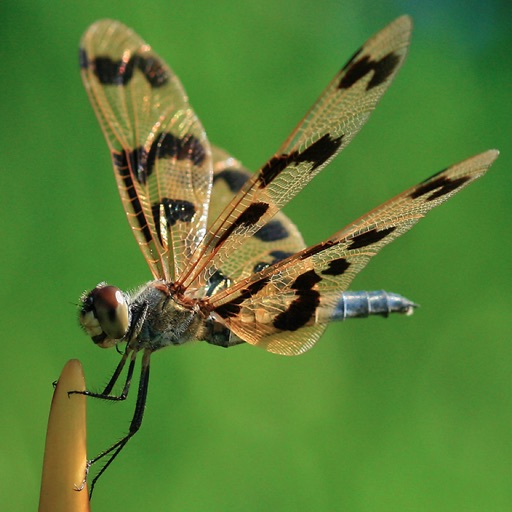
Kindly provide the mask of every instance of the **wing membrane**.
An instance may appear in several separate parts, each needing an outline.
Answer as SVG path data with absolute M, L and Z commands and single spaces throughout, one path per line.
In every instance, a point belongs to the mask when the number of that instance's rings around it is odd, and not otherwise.
M 304 249 L 305 245 L 301 234 L 292 221 L 283 212 L 278 212 L 272 220 L 262 229 L 244 241 L 232 258 L 228 259 L 220 268 L 221 273 L 231 281 L 235 281 L 245 278 L 270 265 Z M 212 146 L 212 152 L 214 164 L 214 176 L 209 215 L 209 225 L 213 223 L 226 207 L 233 199 L 236 194 L 251 177 L 251 173 L 243 167 L 241 163 L 219 148 Z
M 83 81 L 110 148 L 119 191 L 130 225 L 155 278 L 174 279 L 203 238 L 206 231 L 207 213 L 212 177 L 211 152 L 203 128 L 190 106 L 185 91 L 175 74 L 137 34 L 119 22 L 103 20 L 92 25 L 82 37 L 80 52 L 80 61 Z
M 287 355 L 298 354 L 310 348 L 318 338 L 335 308 L 342 292 L 346 290 L 353 279 L 380 249 L 407 231 L 428 212 L 483 175 L 498 156 L 498 151 L 490 150 L 453 166 L 435 175 L 380 206 L 320 244 L 310 247 L 293 257 L 288 258 L 216 295 L 210 299 L 210 306 L 216 316 L 238 336 L 249 343 L 261 346 L 269 351 Z
M 241 189 L 233 201 L 210 227 L 206 236 L 205 243 L 196 253 L 180 278 L 180 282 L 186 287 L 195 282 L 200 285 L 210 278 L 211 272 L 225 264 L 246 239 L 256 233 L 292 198 L 345 147 L 364 124 L 380 98 L 387 89 L 405 59 L 411 28 L 411 19 L 405 16 L 394 21 L 366 43 L 337 74 L 317 101 L 280 149 Z

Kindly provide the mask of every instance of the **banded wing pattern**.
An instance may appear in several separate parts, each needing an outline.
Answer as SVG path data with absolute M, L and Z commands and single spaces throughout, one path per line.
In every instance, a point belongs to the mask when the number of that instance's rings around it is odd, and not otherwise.
M 278 151 L 250 180 L 245 183 L 232 202 L 208 230 L 204 245 L 200 246 L 180 277 L 179 282 L 184 287 L 192 286 L 196 288 L 204 284 L 211 277 L 211 273 L 228 262 L 233 267 L 244 264 L 236 252 L 246 239 L 256 233 L 290 200 L 341 151 L 345 148 L 365 123 L 380 98 L 388 88 L 406 56 L 412 25 L 409 17 L 404 16 L 397 19 L 368 41 L 337 74 L 317 101 Z
M 185 92 L 179 80 L 172 71 L 137 34 L 119 22 L 101 19 L 90 27 L 81 41 L 80 60 L 83 81 L 110 148 L 118 187 L 124 207 L 134 234 L 155 278 L 175 280 L 205 235 L 212 180 L 211 150 L 203 128 L 190 106 Z
M 228 277 L 232 282 L 249 276 L 272 264 L 288 257 L 300 251 L 306 247 L 301 234 L 292 221 L 283 212 L 277 212 L 275 216 L 262 228 L 249 238 L 237 249 L 236 258 L 231 258 L 224 262 L 220 269 L 221 275 Z M 209 227 L 218 217 L 227 205 L 231 203 L 235 195 L 253 175 L 243 167 L 241 163 L 219 148 L 212 146 L 212 152 L 214 164 L 214 171 L 213 186 L 208 221 Z
M 248 342 L 262 347 L 271 352 L 288 355 L 299 354 L 311 348 L 333 316 L 341 296 L 356 275 L 380 249 L 408 230 L 430 210 L 443 202 L 483 175 L 499 154 L 496 150 L 490 150 L 444 170 L 378 207 L 322 243 L 309 247 L 293 257 L 288 258 L 218 294 L 211 298 L 210 303 L 215 314 L 238 336 Z

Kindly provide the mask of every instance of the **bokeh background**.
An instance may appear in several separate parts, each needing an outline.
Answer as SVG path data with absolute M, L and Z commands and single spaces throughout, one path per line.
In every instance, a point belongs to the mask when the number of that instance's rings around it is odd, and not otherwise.
M 302 230 L 308 243 L 318 242 L 379 203 L 450 164 L 494 146 L 503 152 L 487 177 L 429 215 L 414 230 L 384 250 L 356 280 L 354 288 L 397 290 L 422 305 L 412 318 L 369 319 L 332 326 L 314 349 L 299 358 L 278 357 L 249 346 L 224 350 L 201 343 L 154 355 L 150 391 L 144 427 L 98 484 L 93 510 L 268 511 L 512 511 L 512 419 L 511 236 L 512 194 L 510 144 L 512 109 L 512 7 L 508 0 L 422 2 L 343 0 L 262 1 L 68 1 L 2 0 L 1 7 L 0 153 L 1 207 L 0 324 L 3 350 L 0 360 L 0 509 L 33 511 L 37 505 L 46 423 L 53 381 L 68 358 L 81 359 L 90 389 L 101 390 L 119 360 L 115 351 L 98 350 L 77 327 L 76 304 L 80 293 L 104 279 L 128 290 L 150 279 L 148 269 L 131 236 L 115 187 L 106 145 L 81 84 L 77 61 L 78 39 L 89 24 L 102 17 L 117 18 L 136 29 L 170 64 L 181 78 L 210 138 L 255 170 L 273 153 L 341 65 L 370 36 L 400 14 L 412 14 L 415 24 L 409 59 L 373 117 L 350 147 L 285 210 Z M 121 404 L 89 403 L 89 450 L 92 457 L 128 429 L 133 402 Z

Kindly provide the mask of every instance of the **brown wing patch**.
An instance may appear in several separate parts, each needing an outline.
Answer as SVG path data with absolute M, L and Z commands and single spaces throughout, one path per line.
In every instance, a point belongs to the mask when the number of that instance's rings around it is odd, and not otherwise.
M 253 281 L 249 278 L 234 285 L 210 299 L 206 307 L 215 313 L 226 304 L 236 304 L 236 310 L 229 316 L 219 315 L 222 322 L 236 334 L 246 341 L 283 354 L 301 353 L 312 345 L 321 331 L 312 327 L 328 323 L 342 293 L 346 290 L 354 278 L 380 249 L 407 231 L 428 212 L 483 175 L 498 156 L 498 151 L 490 150 L 451 167 L 401 194 L 365 215 L 351 225 L 325 241 L 264 269 L 253 278 L 261 286 L 251 289 Z
M 243 184 L 231 203 L 211 225 L 206 235 L 205 242 L 192 257 L 180 280 L 183 286 L 201 287 L 211 276 L 213 269 L 221 268 L 234 256 L 246 239 L 255 235 L 262 227 L 345 147 L 364 125 L 378 101 L 389 86 L 405 58 L 412 24 L 408 17 L 400 17 L 368 41 L 357 54 L 333 79 L 320 97 L 275 155 L 249 180 Z M 253 215 L 256 209 L 259 215 Z M 261 205 L 266 205 L 264 212 Z
M 230 259 L 224 263 L 220 270 L 221 274 L 230 281 L 236 281 L 249 276 L 305 248 L 305 244 L 301 235 L 297 228 L 285 214 L 278 212 L 273 219 L 251 237 L 244 241 Z M 251 177 L 251 173 L 243 167 L 241 163 L 219 148 L 213 146 L 214 174 L 209 216 L 209 226 L 217 218 L 230 203 L 236 194 Z M 213 273 L 210 284 L 219 277 Z
M 190 106 L 185 92 L 177 77 L 159 56 L 132 30 L 117 21 L 103 20 L 92 25 L 82 37 L 80 52 L 80 62 L 83 81 L 110 148 L 119 191 L 130 225 L 155 278 L 174 280 L 201 242 L 205 233 L 212 177 L 211 151 L 203 129 Z

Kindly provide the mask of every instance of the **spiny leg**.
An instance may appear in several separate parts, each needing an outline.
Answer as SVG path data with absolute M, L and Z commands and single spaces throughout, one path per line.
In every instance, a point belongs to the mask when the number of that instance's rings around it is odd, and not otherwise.
M 122 401 L 126 399 L 128 394 L 133 374 L 136 356 L 137 352 L 127 349 L 115 370 L 113 375 L 102 393 L 97 393 L 86 390 L 84 391 L 69 391 L 67 395 L 76 394 L 80 394 L 91 397 L 107 400 L 118 401 Z M 131 353 L 131 358 L 124 387 L 120 395 L 111 395 L 110 393 L 117 382 L 121 374 L 127 360 Z
M 145 407 L 149 382 L 149 367 L 151 351 L 145 350 L 143 356 L 137 398 L 134 412 L 128 433 L 121 439 L 100 454 L 87 462 L 87 473 L 91 466 L 109 454 L 108 459 L 106 463 L 94 478 L 91 483 L 89 495 L 91 498 L 95 486 L 98 480 L 117 456 L 127 443 L 138 431 L 142 423 Z M 129 370 L 133 370 L 134 357 L 132 357 Z M 127 379 L 128 388 L 129 383 Z M 127 390 L 125 396 L 126 399 Z

